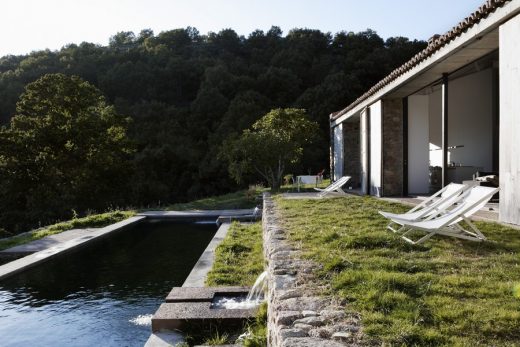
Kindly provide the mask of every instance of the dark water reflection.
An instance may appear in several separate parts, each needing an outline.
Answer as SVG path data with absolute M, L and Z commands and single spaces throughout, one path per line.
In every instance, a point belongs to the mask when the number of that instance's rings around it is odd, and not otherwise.
M 127 229 L 76 252 L 64 255 L 0 283 L 0 346 L 142 346 L 150 334 L 150 326 L 130 321 L 141 315 L 153 314 L 172 287 L 181 285 L 216 231 L 216 225 L 186 224 L 157 221 L 143 223 Z

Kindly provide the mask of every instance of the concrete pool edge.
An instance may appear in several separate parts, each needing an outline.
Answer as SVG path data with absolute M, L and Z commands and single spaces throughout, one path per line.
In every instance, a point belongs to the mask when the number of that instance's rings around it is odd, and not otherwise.
M 39 264 L 43 263 L 59 255 L 86 245 L 93 241 L 104 237 L 112 233 L 120 230 L 133 224 L 138 223 L 146 219 L 146 216 L 134 216 L 122 221 L 112 224 L 89 233 L 89 235 L 81 236 L 54 246 L 44 250 L 40 251 L 34 253 L 7 263 L 0 266 L 0 280 L 4 279 L 19 273 Z
M 184 282 L 183 286 L 203 286 L 207 275 L 211 269 L 214 261 L 216 248 L 226 236 L 231 224 L 227 221 L 244 218 L 249 221 L 258 216 L 253 214 L 254 209 L 244 209 L 242 210 L 223 210 L 171 211 L 150 211 L 142 213 L 124 220 L 93 231 L 87 235 L 83 235 L 60 243 L 56 245 L 15 260 L 0 266 L 0 280 L 2 280 L 44 263 L 56 257 L 89 245 L 92 241 L 100 239 L 122 229 L 145 220 L 155 219 L 185 221 L 216 221 L 220 218 L 226 218 L 225 222 L 220 224 L 215 234 Z M 152 335 L 146 345 L 151 342 L 155 346 L 166 346 L 180 342 L 179 334 L 165 332 Z
M 192 269 L 190 273 L 184 282 L 182 287 L 204 287 L 207 276 L 213 265 L 215 257 L 215 251 L 217 247 L 222 241 L 226 236 L 228 232 L 231 225 L 230 223 L 223 223 L 218 229 L 216 233 Z
M 215 251 L 218 246 L 226 236 L 230 228 L 231 224 L 230 222 L 224 222 L 219 227 L 216 233 L 202 254 L 181 287 L 187 288 L 192 287 L 204 287 L 206 278 L 213 265 L 215 257 Z M 153 332 L 143 347 L 165 347 L 174 346 L 178 343 L 185 340 L 179 332 L 165 330 L 167 331 Z M 218 218 L 223 216 L 230 217 L 242 214 L 243 215 L 248 215 L 252 213 L 252 210 L 238 210 L 246 213 L 233 214 L 233 210 L 226 210 L 224 214 L 217 214 L 212 211 L 209 216 Z M 196 211 L 197 216 L 201 216 L 208 217 L 208 214 L 204 214 L 203 211 Z M 170 214 L 168 217 L 172 218 L 177 216 Z M 164 215 L 159 215 L 152 215 L 157 218 Z M 150 218 L 150 213 L 146 215 Z M 186 217 L 185 213 L 182 217 Z M 189 216 L 192 217 L 193 213 Z M 217 211 L 221 212 L 225 211 Z
M 85 245 L 92 241 L 128 226 L 134 223 L 140 222 L 146 219 L 159 219 L 185 221 L 208 220 L 216 220 L 220 217 L 243 217 L 253 214 L 253 209 L 242 209 L 238 210 L 198 210 L 176 211 L 146 211 L 124 220 L 98 229 L 86 235 L 65 241 L 40 251 L 25 256 L 6 263 L 0 266 L 0 280 L 4 279 L 49 260 L 56 256 Z

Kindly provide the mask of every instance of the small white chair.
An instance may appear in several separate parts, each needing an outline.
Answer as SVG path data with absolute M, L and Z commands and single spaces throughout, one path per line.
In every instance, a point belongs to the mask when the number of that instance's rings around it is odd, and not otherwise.
M 404 240 L 412 244 L 419 244 L 424 242 L 437 234 L 475 241 L 482 241 L 487 239 L 470 220 L 469 217 L 482 208 L 500 188 L 474 186 L 463 194 L 463 198 L 459 201 L 457 206 L 443 214 L 432 215 L 424 220 L 416 221 L 409 221 L 394 219 L 391 220 L 402 225 L 405 231 L 401 236 Z M 417 231 L 426 233 L 426 235 L 415 241 L 408 237 L 409 234 Z M 469 226 L 470 230 L 466 230 L 459 224 L 462 220 Z
M 398 214 L 381 211 L 378 212 L 385 217 L 391 220 L 387 227 L 390 230 L 399 234 L 402 228 L 396 230 L 393 225 L 395 224 L 402 225 L 399 221 L 401 220 L 410 221 L 417 221 L 432 215 L 440 214 L 444 213 L 446 209 L 452 206 L 457 201 L 461 199 L 461 193 L 468 188 L 466 185 L 454 183 L 450 183 L 430 197 L 404 214 Z
M 320 198 L 325 196 L 333 192 L 337 192 L 342 194 L 346 194 L 341 187 L 345 185 L 351 178 L 351 176 L 344 176 L 339 179 L 327 187 L 323 189 L 317 188 L 313 188 L 318 191 L 319 191 L 318 196 Z

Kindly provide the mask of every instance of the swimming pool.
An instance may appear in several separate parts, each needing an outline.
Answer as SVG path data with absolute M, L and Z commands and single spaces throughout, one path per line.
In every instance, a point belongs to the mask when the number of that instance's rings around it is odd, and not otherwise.
M 181 286 L 217 230 L 216 224 L 181 223 L 161 220 L 147 220 L 101 240 L 97 240 L 75 252 L 64 254 L 13 277 L 0 281 L 0 346 L 143 346 L 150 334 L 149 319 L 173 286 Z

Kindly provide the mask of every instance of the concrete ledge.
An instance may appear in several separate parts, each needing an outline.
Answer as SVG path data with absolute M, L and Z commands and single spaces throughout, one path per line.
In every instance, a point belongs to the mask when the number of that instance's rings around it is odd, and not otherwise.
M 138 216 L 145 216 L 152 219 L 156 218 L 160 218 L 162 219 L 167 218 L 186 219 L 191 220 L 210 219 L 214 218 L 216 221 L 218 217 L 225 216 L 237 216 L 252 215 L 255 209 L 238 209 L 236 210 L 200 210 L 178 211 L 149 211 L 138 214 Z
M 206 248 L 200 257 L 183 284 L 183 287 L 204 287 L 207 276 L 212 267 L 214 261 L 215 255 L 215 251 L 217 247 L 222 241 L 225 237 L 230 227 L 230 223 L 225 223 L 220 226 L 215 235 Z
M 156 332 L 160 331 L 181 329 L 188 321 L 192 324 L 209 324 L 216 325 L 223 324 L 227 327 L 234 326 L 241 326 L 245 320 L 252 319 L 256 313 L 256 308 L 248 309 L 216 309 L 210 308 L 211 302 L 208 301 L 204 302 L 186 302 L 166 303 L 162 304 L 154 315 L 152 322 L 152 331 Z
M 86 228 L 84 229 L 73 229 L 65 231 L 52 235 L 47 236 L 37 240 L 16 246 L 0 251 L 0 257 L 21 257 L 26 256 L 33 253 L 44 250 L 79 237 L 87 236 L 100 228 Z
M 243 215 L 223 216 L 219 216 L 217 219 L 217 224 L 230 223 L 234 221 L 243 222 L 249 223 L 257 221 L 261 219 L 261 215 L 256 215 L 252 214 L 254 215 Z
M 203 302 L 212 301 L 215 296 L 226 295 L 233 296 L 237 296 L 247 294 L 251 288 L 240 286 L 234 287 L 177 287 L 173 288 L 166 298 L 166 303 L 183 302 Z
M 159 333 L 155 333 L 151 334 L 151 335 L 147 341 L 144 346 L 147 347 L 171 347 L 176 345 L 185 341 L 183 336 L 179 333 L 173 332 L 161 332 Z
M 105 237 L 112 233 L 120 230 L 132 224 L 137 223 L 145 219 L 145 216 L 135 216 L 119 222 L 96 230 L 86 235 L 63 242 L 51 247 L 0 266 L 0 279 L 3 279 L 23 271 L 51 259 L 59 254 L 63 254 L 70 251 L 85 245 L 91 241 Z

